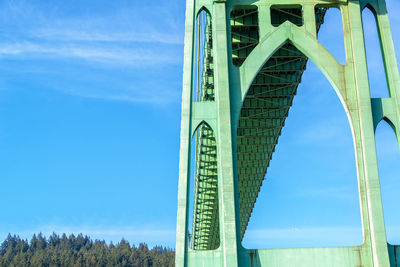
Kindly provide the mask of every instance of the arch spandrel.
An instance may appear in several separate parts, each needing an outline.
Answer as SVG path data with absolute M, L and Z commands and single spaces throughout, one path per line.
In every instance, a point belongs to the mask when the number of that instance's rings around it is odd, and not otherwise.
M 344 67 L 340 64 L 338 62 L 329 51 L 324 48 L 314 37 L 306 33 L 305 31 L 289 22 L 285 22 L 277 28 L 277 29 L 266 36 L 261 41 L 248 57 L 240 68 L 241 91 L 242 103 L 253 81 L 257 74 L 263 66 L 276 51 L 284 44 L 289 41 L 315 64 L 326 77 L 333 87 L 340 99 L 347 112 L 348 108 L 345 102 Z

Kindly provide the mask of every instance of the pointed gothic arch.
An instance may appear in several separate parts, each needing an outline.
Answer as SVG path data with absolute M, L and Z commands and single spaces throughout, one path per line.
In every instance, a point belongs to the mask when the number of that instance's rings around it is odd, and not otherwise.
M 344 75 L 343 71 L 344 67 L 317 41 L 289 22 L 285 22 L 275 32 L 263 39 L 244 62 L 240 70 L 241 78 L 247 79 L 242 84 L 242 101 L 237 120 L 236 139 L 239 191 L 239 200 L 241 231 L 242 239 L 258 194 L 254 195 L 247 192 L 246 187 L 257 187 L 253 191 L 259 192 L 263 181 L 254 177 L 264 178 L 277 142 L 283 128 L 296 91 L 301 79 L 302 73 L 298 74 L 300 70 L 304 70 L 309 57 L 333 87 L 347 116 L 350 129 L 354 129 L 343 94 L 344 88 L 341 83 Z M 268 64 L 282 51 L 290 51 L 292 57 L 302 57 L 300 65 L 292 65 L 288 72 L 293 72 L 293 68 L 297 68 L 296 72 L 297 77 L 293 84 L 285 86 L 284 90 L 265 90 L 271 92 L 265 92 L 255 86 L 267 83 L 276 83 L 287 78 L 285 76 L 277 77 L 268 72 L 268 68 L 276 72 L 273 68 L 283 64 L 279 63 Z M 319 57 L 314 52 L 320 48 L 325 57 Z M 268 79 L 262 80 L 259 74 L 266 75 Z M 250 206 L 250 209 L 240 208 Z M 248 170 L 248 165 L 253 169 Z M 261 57 L 259 53 L 266 55 Z M 267 73 L 263 73 L 267 67 Z M 264 101 L 265 107 L 261 106 Z M 355 141 L 353 135 L 353 146 Z
M 396 134 L 397 130 L 395 124 L 386 116 L 384 116 L 381 121 L 384 121 L 391 127 L 395 134 Z M 378 125 L 379 127 L 379 124 L 382 122 L 379 122 Z
M 241 94 L 243 102 L 254 79 L 264 65 L 276 51 L 286 43 L 288 42 L 292 43 L 295 47 L 313 62 L 326 77 L 336 92 L 346 111 L 348 114 L 348 109 L 344 99 L 344 91 L 345 89 L 343 84 L 344 78 L 344 68 L 333 56 L 330 52 L 323 47 L 316 39 L 289 22 L 286 22 L 279 26 L 277 30 L 266 36 L 257 46 L 245 61 L 240 69 Z M 265 56 L 262 57 L 258 56 L 261 54 Z
M 198 10 L 195 17 L 197 18 L 201 12 L 205 11 L 207 15 L 211 17 L 211 13 L 207 7 L 203 5 L 198 9 Z

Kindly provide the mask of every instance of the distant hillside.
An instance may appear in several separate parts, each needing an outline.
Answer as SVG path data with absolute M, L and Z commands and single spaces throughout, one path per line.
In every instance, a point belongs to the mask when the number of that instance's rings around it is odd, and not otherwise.
M 174 266 L 175 251 L 159 246 L 149 249 L 147 245 L 141 242 L 138 247 L 130 245 L 130 243 L 122 239 L 117 245 L 109 244 L 99 240 L 93 241 L 88 237 L 81 234 L 77 236 L 71 235 L 68 237 L 64 234 L 61 236 L 54 234 L 47 239 L 41 234 L 33 236 L 30 242 L 9 234 L 5 241 L 1 243 L 0 252 L 0 267 L 9 267 L 13 266 L 18 267 L 32 266 L 49 267 L 63 266 L 80 267 L 92 266 L 105 267 L 117 266 L 170 267 Z

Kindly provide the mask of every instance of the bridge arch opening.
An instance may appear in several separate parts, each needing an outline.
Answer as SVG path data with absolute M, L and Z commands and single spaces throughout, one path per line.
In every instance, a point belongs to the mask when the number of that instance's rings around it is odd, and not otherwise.
M 218 184 L 218 177 L 217 146 L 215 133 L 209 124 L 203 121 L 198 126 L 192 138 L 190 162 L 189 202 L 188 217 L 189 248 L 193 250 L 212 250 L 217 249 L 220 245 L 219 222 Z
M 378 22 L 376 18 L 376 12 L 374 8 L 368 3 L 362 12 L 362 18 L 364 37 L 367 64 L 370 93 L 371 97 L 376 98 L 384 98 L 389 97 L 390 94 L 388 84 L 386 73 L 386 67 L 385 67 L 381 44 L 381 39 L 379 33 L 379 27 Z
M 387 239 L 388 243 L 395 245 L 400 245 L 400 215 L 398 205 L 400 201 L 399 193 L 400 189 L 400 154 L 398 138 L 397 139 L 394 126 L 388 119 L 384 118 L 378 125 L 375 134 L 379 173 L 381 189 L 382 201 Z
M 237 158 L 239 193 L 240 226 L 243 246 L 250 248 L 326 246 L 360 245 L 363 241 L 362 234 L 356 169 L 353 140 L 345 106 L 341 102 L 333 90 L 323 89 L 331 86 L 325 79 L 321 79 L 318 66 L 307 64 L 307 57 L 291 41 L 286 41 L 263 65 L 246 93 L 240 113 L 237 131 Z M 299 103 L 291 108 L 306 65 L 311 70 L 300 92 Z M 290 108 L 290 115 L 298 118 L 286 120 Z M 307 219 L 295 215 L 307 213 Z M 279 151 L 278 157 L 273 154 Z

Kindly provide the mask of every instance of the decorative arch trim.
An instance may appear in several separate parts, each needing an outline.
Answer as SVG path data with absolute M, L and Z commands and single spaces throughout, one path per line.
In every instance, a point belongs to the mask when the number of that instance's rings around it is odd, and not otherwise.
M 367 3 L 362 7 L 362 11 L 363 13 L 365 9 L 369 9 L 373 14 L 375 16 L 375 20 L 377 15 L 376 8 L 375 9 L 374 4 L 368 3 Z
M 193 139 L 195 134 L 201 125 L 203 125 L 203 124 L 208 126 L 213 132 L 216 138 L 217 136 L 217 134 L 215 130 L 214 131 L 213 123 L 211 122 L 206 121 L 208 120 L 202 120 L 198 122 L 194 122 L 196 123 L 192 126 L 196 126 L 194 127 L 192 127 L 191 137 L 191 141 Z
M 393 120 L 386 116 L 381 117 L 378 121 L 377 119 L 375 122 L 374 129 L 376 131 L 377 127 L 378 129 L 379 124 L 383 122 L 383 121 L 385 122 L 392 128 L 396 135 L 397 137 L 397 129 L 396 125 L 393 121 Z
M 395 104 L 393 99 L 391 98 L 372 98 L 371 101 L 372 112 L 373 114 L 374 129 L 375 131 L 380 121 L 384 120 L 390 125 L 397 135 L 399 135 L 400 125 L 397 124 L 397 117 L 395 109 Z M 397 137 L 400 139 L 400 136 Z
M 211 13 L 207 7 L 203 5 L 199 7 L 196 12 L 195 16 L 196 20 L 197 18 L 200 14 L 200 13 L 204 11 L 208 14 L 207 15 L 211 17 Z
M 395 125 L 392 121 L 392 120 L 385 116 L 386 117 L 383 117 L 381 121 L 384 121 L 389 124 L 397 136 L 396 132 L 397 133 L 396 129 L 397 129 Z
M 375 1 L 365 0 L 361 1 L 360 0 L 361 4 L 360 2 L 360 8 L 362 12 L 363 12 L 365 8 L 371 9 L 370 10 L 375 16 L 375 18 L 377 13 L 376 11 L 377 9 Z

